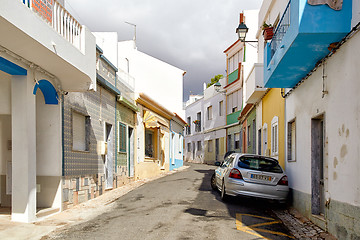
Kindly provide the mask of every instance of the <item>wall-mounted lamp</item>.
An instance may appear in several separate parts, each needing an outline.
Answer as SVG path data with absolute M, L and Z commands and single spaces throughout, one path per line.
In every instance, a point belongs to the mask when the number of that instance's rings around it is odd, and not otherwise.
M 221 86 L 220 82 L 216 82 L 214 85 L 214 87 L 215 91 L 221 93 L 225 94 L 226 92 L 226 90 L 221 90 Z
M 248 29 L 245 23 L 242 21 L 236 29 L 236 33 L 238 34 L 238 39 L 242 42 L 246 43 L 251 42 L 256 42 L 256 43 L 259 41 L 245 41 L 246 35 L 248 31 Z

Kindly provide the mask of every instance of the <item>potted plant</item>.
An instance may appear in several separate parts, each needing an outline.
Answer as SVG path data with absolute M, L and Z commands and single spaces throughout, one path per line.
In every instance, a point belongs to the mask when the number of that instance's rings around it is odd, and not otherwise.
M 200 122 L 200 120 L 194 120 L 193 123 L 195 124 L 199 124 Z
M 264 40 L 268 40 L 272 39 L 274 33 L 273 32 L 273 28 L 271 24 L 267 24 L 265 21 L 262 26 L 262 27 L 263 32 Z

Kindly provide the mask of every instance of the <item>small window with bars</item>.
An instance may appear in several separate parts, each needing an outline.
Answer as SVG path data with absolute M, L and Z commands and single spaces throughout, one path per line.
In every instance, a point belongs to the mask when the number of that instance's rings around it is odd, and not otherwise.
M 119 122 L 118 129 L 119 129 L 118 132 L 119 136 L 118 134 L 118 151 L 121 152 L 126 152 L 126 125 L 122 123 Z
M 287 131 L 288 131 L 287 145 L 287 149 L 288 161 L 296 161 L 296 127 L 295 120 L 288 122 L 288 127 Z

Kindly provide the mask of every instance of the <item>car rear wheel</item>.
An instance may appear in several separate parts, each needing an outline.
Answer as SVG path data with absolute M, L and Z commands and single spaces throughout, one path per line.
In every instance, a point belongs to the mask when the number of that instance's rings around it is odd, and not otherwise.
M 222 184 L 221 193 L 221 197 L 222 201 L 226 201 L 228 197 L 226 193 L 225 184 L 223 179 Z
M 214 172 L 211 178 L 211 186 L 213 190 L 219 190 L 217 188 L 216 181 L 216 177 Z

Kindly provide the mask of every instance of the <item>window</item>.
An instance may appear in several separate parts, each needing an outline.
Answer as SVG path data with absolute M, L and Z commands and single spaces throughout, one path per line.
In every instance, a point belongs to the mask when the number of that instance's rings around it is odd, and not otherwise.
M 207 109 L 207 119 L 210 120 L 211 120 L 213 116 L 212 113 L 212 106 L 209 106 Z
M 145 156 L 148 157 L 153 158 L 155 157 L 154 140 L 154 131 L 147 129 L 145 131 Z
M 240 147 L 240 133 L 235 133 L 234 136 L 234 147 L 235 149 L 239 149 Z
M 242 60 L 242 50 L 240 50 L 229 58 L 228 57 L 228 62 L 229 74 L 230 74 L 239 68 L 238 67 L 239 64 Z
M 263 155 L 267 155 L 267 149 L 268 141 L 267 137 L 268 137 L 267 129 L 267 125 L 266 122 L 263 126 Z
M 193 123 L 195 123 L 195 132 L 201 132 L 201 112 L 198 112 L 197 115 L 197 120 Z
M 191 134 L 191 117 L 188 117 L 187 120 L 186 130 L 186 134 L 189 135 Z
M 72 128 L 73 144 L 72 149 L 78 151 L 89 151 L 89 142 L 90 129 L 89 131 L 90 125 L 90 118 L 89 116 L 85 116 L 81 114 L 76 112 L 72 112 Z
M 219 104 L 219 116 L 222 116 L 223 114 L 223 101 L 220 101 Z
M 232 151 L 231 142 L 231 135 L 228 135 L 227 138 L 227 151 Z
M 236 112 L 238 108 L 238 91 L 234 91 L 236 92 L 232 93 L 232 99 L 233 97 L 232 104 L 233 102 L 232 109 L 232 113 Z
M 187 152 L 191 152 L 191 143 L 189 143 L 191 142 L 187 143 Z
M 251 131 L 251 125 L 248 125 L 247 130 L 247 141 L 248 147 L 251 146 L 251 133 L 250 135 Z
M 261 145 L 262 131 L 260 128 L 258 131 L 258 155 L 261 155 L 261 151 L 262 153 L 261 149 Z
M 287 138 L 288 144 L 288 154 L 287 152 L 288 157 L 288 161 L 295 161 L 296 159 L 296 129 L 295 120 L 292 121 L 288 123 L 288 127 L 287 132 L 288 130 L 288 140 Z
M 208 152 L 212 152 L 213 150 L 213 140 L 209 140 L 208 143 Z
M 278 118 L 279 117 L 275 116 L 272 121 L 271 126 L 271 153 L 274 157 L 274 155 L 278 155 Z
M 182 153 L 183 148 L 182 150 L 182 148 L 183 140 L 181 135 L 179 135 L 179 137 L 178 142 L 179 140 L 178 149 L 179 153 Z
M 118 133 L 118 151 L 121 152 L 126 152 L 126 139 L 127 141 L 126 132 L 126 125 L 119 122 L 118 124 L 119 128 Z
M 251 152 L 255 154 L 256 152 L 256 121 L 257 120 L 253 119 L 252 124 L 252 149 L 253 151 Z
M 247 156 L 243 156 L 239 158 L 238 165 L 241 168 L 249 169 L 252 170 L 269 172 L 276 173 L 283 173 L 283 171 L 277 161 L 270 158 L 263 157 Z
M 197 151 L 202 151 L 202 146 L 201 141 L 197 141 Z
M 232 113 L 237 112 L 242 105 L 242 92 L 243 91 L 239 90 L 227 95 L 227 114 L 231 114 Z

